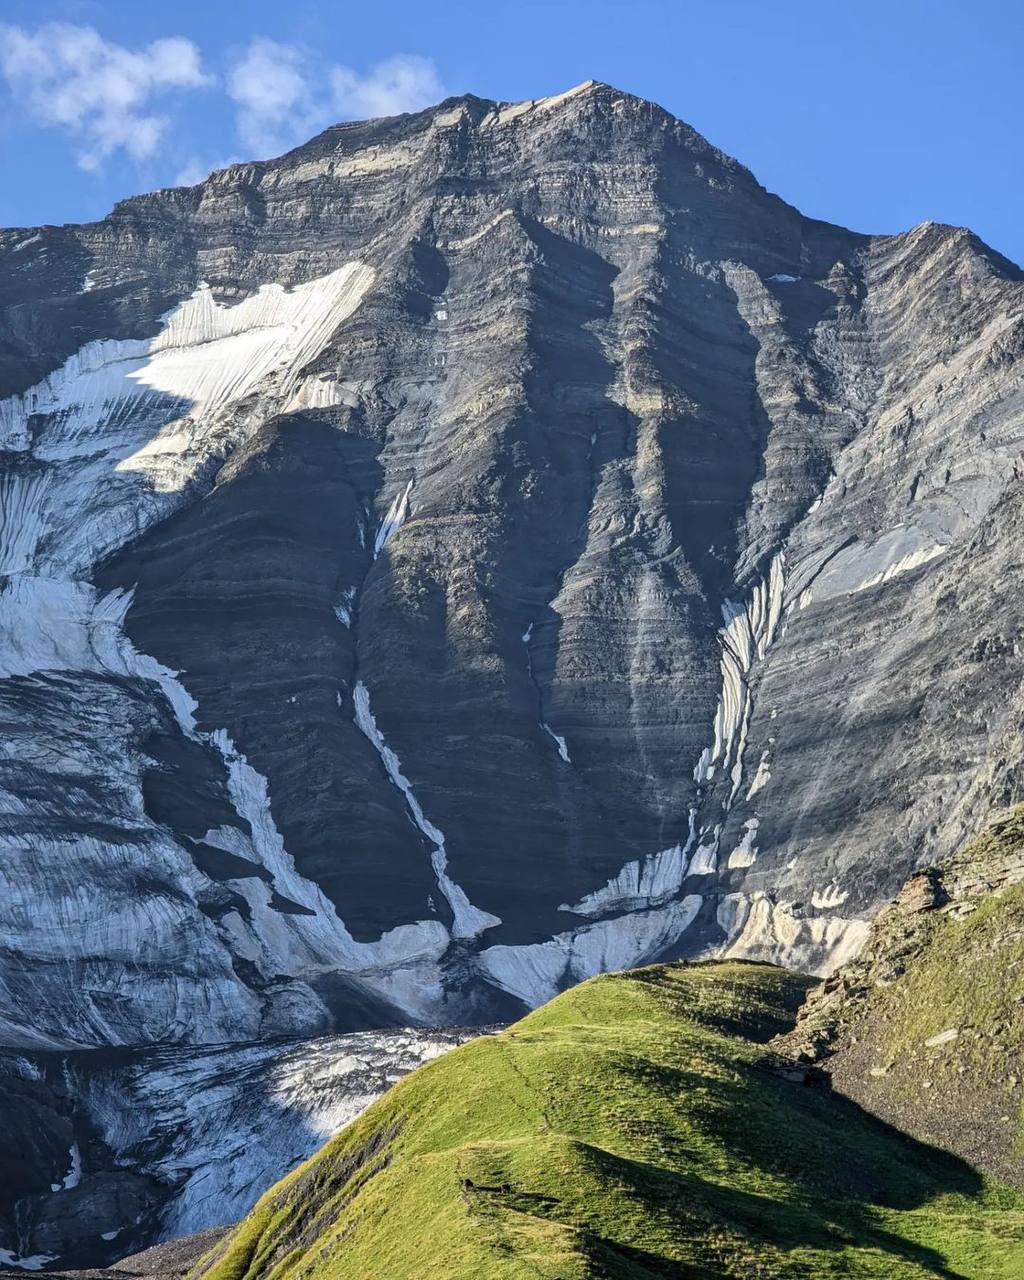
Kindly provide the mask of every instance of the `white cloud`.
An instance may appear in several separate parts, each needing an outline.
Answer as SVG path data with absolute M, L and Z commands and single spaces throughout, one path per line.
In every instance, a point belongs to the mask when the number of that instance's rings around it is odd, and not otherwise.
M 228 78 L 228 92 L 236 105 L 236 128 L 243 144 L 261 158 L 283 150 L 323 125 L 325 118 L 323 104 L 315 101 L 313 90 L 304 73 L 302 51 L 297 47 L 258 37 L 251 42 L 243 58 L 233 68 Z
M 260 38 L 253 40 L 240 61 L 235 64 L 228 78 L 228 91 L 236 105 L 236 127 L 242 143 L 260 158 L 272 155 L 298 143 L 333 121 L 416 111 L 445 97 L 445 90 L 433 61 L 413 55 L 397 55 L 372 67 L 364 77 L 345 65 L 328 68 L 325 85 L 316 68 L 310 66 L 311 56 L 300 47 Z
M 155 153 L 168 121 L 150 110 L 150 100 L 166 90 L 199 88 L 211 82 L 202 70 L 199 51 L 191 41 L 181 38 L 161 38 L 137 52 L 104 39 L 94 28 L 49 22 L 32 34 L 16 26 L 0 26 L 0 72 L 26 114 L 42 125 L 63 128 L 78 140 L 77 156 L 80 166 L 91 171 L 120 149 L 138 161 Z
M 348 119 L 392 115 L 419 110 L 440 101 L 446 93 L 435 65 L 431 60 L 413 55 L 398 55 L 375 65 L 365 77 L 360 77 L 348 67 L 337 67 L 332 70 L 330 78 L 334 108 L 339 118 Z

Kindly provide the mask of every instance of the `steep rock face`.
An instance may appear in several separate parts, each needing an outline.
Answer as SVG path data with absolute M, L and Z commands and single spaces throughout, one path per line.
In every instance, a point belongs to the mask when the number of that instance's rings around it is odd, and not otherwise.
M 3 233 L 0 249 L 1 691 L 4 707 L 0 1021 L 7 1044 L 50 1049 L 159 1041 L 222 1041 L 420 1020 L 500 1018 L 598 970 L 711 949 L 825 970 L 850 953 L 916 861 L 950 849 L 992 803 L 1020 797 L 1023 762 L 1013 736 L 1020 685 L 1018 570 L 1024 290 L 1018 271 L 963 231 L 926 224 L 902 236 L 869 238 L 805 219 L 679 121 L 652 105 L 592 82 L 558 98 L 513 105 L 458 98 L 422 114 L 334 128 L 276 162 L 230 167 L 197 186 L 136 198 L 92 226 Z

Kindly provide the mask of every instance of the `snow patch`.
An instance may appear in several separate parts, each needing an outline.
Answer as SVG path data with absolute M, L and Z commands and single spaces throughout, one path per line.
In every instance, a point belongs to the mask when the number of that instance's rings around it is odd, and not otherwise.
M 825 976 L 851 959 L 862 947 L 870 928 L 870 920 L 832 915 L 811 916 L 802 914 L 794 903 L 774 900 L 763 892 L 748 894 L 739 893 L 726 895 L 719 905 L 717 916 L 719 925 L 727 936 L 721 954 L 726 957 L 766 961 Z
M 41 1254 L 22 1256 L 6 1249 L 0 1248 L 0 1264 L 17 1269 L 29 1271 L 41 1271 L 59 1255 L 47 1255 Z
M 521 946 L 496 946 L 485 949 L 478 957 L 479 969 L 496 985 L 532 1007 L 538 1006 L 569 986 L 602 972 L 634 967 L 652 960 L 676 943 L 696 917 L 703 900 L 700 896 L 691 895 L 657 908 L 591 924 L 541 943 Z
M 59 1185 L 60 1191 L 69 1190 L 79 1185 L 82 1175 L 82 1158 L 78 1143 L 74 1141 L 69 1152 L 69 1169 Z
M 766 786 L 771 776 L 769 765 L 769 748 L 766 747 L 763 751 L 754 777 L 744 799 L 748 801 Z
M 403 491 L 394 498 L 377 532 L 374 543 L 373 554 L 375 559 L 379 556 L 390 539 L 404 523 L 408 516 L 410 510 L 409 501 L 414 482 L 411 478 Z
M 753 865 L 756 859 L 757 849 L 754 843 L 759 825 L 759 820 L 755 817 L 747 820 L 744 824 L 743 829 L 744 833 L 739 844 L 730 853 L 727 862 L 728 869 L 744 868 Z
M 542 721 L 540 726 L 554 742 L 558 751 L 559 755 L 564 762 L 571 763 L 570 755 L 569 754 L 565 737 L 555 733 L 547 723 Z
M 301 380 L 284 409 L 286 413 L 307 409 L 312 410 L 332 407 L 344 404 L 348 401 L 340 386 L 332 379 L 321 377 L 311 377 Z
M 812 906 L 818 909 L 833 909 L 844 904 L 849 897 L 849 891 L 840 889 L 837 884 L 832 883 L 823 890 L 817 890 L 812 893 L 811 900 Z
M 337 618 L 345 627 L 351 627 L 352 617 L 352 610 L 356 595 L 356 589 L 352 587 L 343 592 L 341 599 L 335 606 L 334 611 Z
M 627 863 L 618 874 L 603 887 L 586 895 L 573 906 L 562 904 L 558 909 L 589 917 L 595 917 L 615 911 L 632 911 L 663 905 L 678 894 L 687 875 L 688 854 L 696 839 L 695 823 L 697 808 L 691 808 L 689 814 L 689 834 L 685 844 L 679 844 L 655 854 Z
M 833 555 L 819 572 L 811 577 L 800 597 L 801 603 L 805 596 L 810 603 L 809 591 L 813 586 L 813 600 L 820 602 L 843 595 L 850 595 L 881 586 L 929 563 L 945 554 L 950 544 L 936 542 L 925 529 L 910 525 L 899 525 L 885 532 L 870 542 L 856 542 Z
M 944 554 L 948 547 L 939 543 L 928 547 L 923 547 L 900 558 L 887 565 L 885 569 L 864 580 L 855 587 L 853 591 L 863 591 L 882 584 L 901 574 L 908 572 Z

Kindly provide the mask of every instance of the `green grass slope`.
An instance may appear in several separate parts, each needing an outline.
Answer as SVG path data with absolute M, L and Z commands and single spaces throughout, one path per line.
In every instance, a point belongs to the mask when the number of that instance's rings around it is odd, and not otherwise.
M 725 963 L 663 966 L 597 978 L 556 998 L 503 1033 L 473 1041 L 414 1072 L 270 1192 L 200 1268 L 206 1279 L 471 1280 L 610 1280 L 811 1277 L 1012 1279 L 1024 1275 L 1024 1196 L 985 1181 L 966 1164 L 903 1137 L 847 1100 L 785 1075 L 767 1041 L 790 1026 L 809 982 L 771 966 Z
M 999 817 L 952 859 L 922 871 L 910 880 L 894 903 L 877 918 L 861 955 L 812 993 L 796 1028 L 778 1047 L 826 1066 L 837 1088 L 881 1117 L 920 1138 L 942 1146 L 1024 1190 L 1024 807 Z

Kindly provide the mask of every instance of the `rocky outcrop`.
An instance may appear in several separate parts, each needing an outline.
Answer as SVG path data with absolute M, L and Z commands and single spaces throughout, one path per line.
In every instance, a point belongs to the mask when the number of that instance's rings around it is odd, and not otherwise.
M 810 993 L 793 1030 L 774 1042 L 782 1053 L 827 1074 L 834 1087 L 896 1126 L 961 1156 L 1005 1181 L 1024 1187 L 1024 1168 L 1020 1156 L 1021 1105 L 1024 1094 L 1019 1056 L 1024 1033 L 1024 992 L 1019 975 L 1024 961 L 1024 810 L 1018 809 L 995 820 L 985 833 L 950 859 L 917 872 L 874 922 L 862 952 Z
M 824 971 L 850 955 L 915 864 L 947 854 L 993 805 L 1021 797 L 1019 545 L 1024 289 L 1019 271 L 963 230 L 926 224 L 900 236 L 866 237 L 805 218 L 666 111 L 591 82 L 559 97 L 512 105 L 459 97 L 421 114 L 335 127 L 278 161 L 229 167 L 199 185 L 128 199 L 98 224 L 0 235 L 0 592 L 2 1041 L 25 1050 L 236 1041 L 417 1021 L 502 1019 L 589 974 L 657 957 L 720 951 Z

